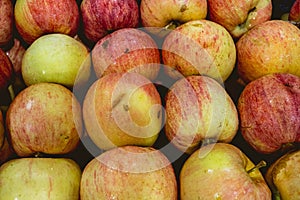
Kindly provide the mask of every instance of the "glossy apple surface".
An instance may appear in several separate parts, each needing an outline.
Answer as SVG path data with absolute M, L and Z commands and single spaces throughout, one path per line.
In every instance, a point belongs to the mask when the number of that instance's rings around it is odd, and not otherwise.
M 203 147 L 192 154 L 185 162 L 180 172 L 180 188 L 181 200 L 200 199 L 206 200 L 215 199 L 229 200 L 236 199 L 252 199 L 271 200 L 271 192 L 259 169 L 251 170 L 255 166 L 249 158 L 239 149 L 237 147 L 230 144 L 221 143 L 217 143 Z
M 22 63 L 22 76 L 24 81 L 27 86 L 38 83 L 45 82 L 49 82 L 58 83 L 71 88 L 74 84 L 77 79 L 78 75 L 81 71 L 81 68 L 86 59 L 89 57 L 89 52 L 84 44 L 69 36 L 64 34 L 58 33 L 45 35 L 40 37 L 31 44 L 26 50 L 23 56 Z M 89 70 L 87 70 L 85 76 L 86 81 L 90 74 Z
M 0 50 L 0 90 L 6 89 L 8 87 L 12 80 L 13 76 L 13 67 L 11 62 L 9 58 L 1 48 Z
M 138 26 L 140 18 L 138 2 L 135 0 L 83 0 L 81 3 L 80 8 L 82 16 L 83 26 L 84 33 L 87 38 L 95 44 L 99 39 L 112 32 L 119 29 L 126 28 L 134 28 Z
M 242 92 L 238 100 L 238 108 L 240 119 L 241 132 L 246 141 L 257 151 L 264 153 L 272 153 L 280 149 L 284 146 L 296 142 L 300 142 L 299 128 L 300 122 L 300 114 L 299 110 L 300 98 L 300 77 L 290 74 L 270 74 L 264 76 L 249 83 Z
M 29 156 L 39 153 L 54 154 L 64 154 L 73 150 L 77 147 L 82 131 L 82 126 L 81 107 L 79 103 L 75 98 L 70 90 L 58 84 L 52 83 L 40 83 L 27 87 L 18 94 L 10 105 L 7 112 L 6 119 L 6 124 L 13 149 L 20 157 Z
M 0 46 L 4 46 L 7 45 L 12 38 L 13 32 L 13 5 L 11 0 L 1 0 L 0 3 Z
M 56 200 L 67 200 L 65 199 L 75 200 L 79 200 L 79 190 L 81 174 L 81 171 L 78 165 L 71 159 L 59 158 L 21 158 L 17 159 L 11 160 L 3 164 L 0 168 L 0 194 L 2 199 L 18 199 L 29 200 L 33 199 Z
M 84 123 L 88 134 L 96 145 L 101 149 L 110 149 L 119 146 L 129 145 L 152 146 L 158 137 L 162 124 L 162 112 L 161 99 L 159 94 L 153 83 L 143 76 L 136 73 L 111 73 L 95 81 L 89 89 L 84 99 L 83 106 L 83 113 Z
M 80 196 L 81 200 L 96 199 L 129 199 L 127 200 L 141 199 L 158 200 L 156 199 L 169 200 L 177 200 L 177 184 L 173 168 L 166 156 L 159 151 L 151 147 L 125 146 L 127 147 L 119 147 L 105 152 L 88 163 L 84 169 L 82 175 L 80 190 Z
M 300 150 L 295 150 L 297 151 L 287 153 L 276 160 L 268 169 L 266 175 L 266 180 L 270 186 L 272 190 L 273 194 L 277 199 L 288 200 L 295 200 L 300 198 L 300 188 L 299 184 L 300 180 L 299 173 L 300 175 Z
M 289 16 L 288 14 L 288 19 L 292 21 L 300 22 L 300 0 L 295 0 L 291 8 L 290 9 Z
M 226 80 L 232 72 L 236 61 L 236 50 L 234 42 L 228 31 L 220 25 L 214 22 L 207 20 L 194 20 L 186 23 L 178 27 L 168 35 L 166 37 L 163 43 L 162 50 L 162 60 L 168 75 L 173 78 L 192 75 L 207 75 L 221 82 Z
M 300 29 L 286 21 L 280 20 L 272 20 L 259 24 L 242 36 L 236 44 L 237 52 L 237 67 L 239 75 L 243 81 L 247 83 L 267 74 L 274 73 L 291 73 L 300 76 L 299 66 L 300 62 Z
M 79 27 L 79 16 L 80 18 L 79 8 L 75 0 L 42 0 L 44 1 L 38 0 L 39 1 L 31 0 L 17 0 L 15 5 L 14 12 L 15 21 L 16 27 L 19 33 L 24 40 L 26 42 L 30 44 L 34 41 L 39 37 L 46 34 L 53 33 L 59 33 L 66 34 L 72 36 L 76 35 Z
M 92 51 L 92 57 L 93 65 L 95 72 L 98 77 L 104 76 L 110 73 L 127 72 L 136 72 L 141 74 L 153 81 L 157 76 L 160 69 L 160 53 L 157 45 L 153 39 L 148 34 L 141 30 L 132 28 L 123 28 L 112 33 L 104 37 L 97 42 Z
M 166 113 L 165 133 L 168 139 L 180 150 L 187 153 L 191 153 L 197 149 L 204 142 L 211 140 L 215 142 L 231 142 L 235 135 L 238 129 L 238 113 L 233 101 L 222 86 L 212 78 L 201 76 L 188 76 L 190 77 L 180 79 L 171 87 L 165 98 L 166 103 L 165 107 Z
M 270 20 L 272 15 L 272 0 L 258 0 L 242 1 L 236 0 L 232 1 L 214 0 L 208 0 L 209 19 L 220 24 L 226 28 L 231 34 L 235 39 L 240 37 L 249 30 L 258 24 Z

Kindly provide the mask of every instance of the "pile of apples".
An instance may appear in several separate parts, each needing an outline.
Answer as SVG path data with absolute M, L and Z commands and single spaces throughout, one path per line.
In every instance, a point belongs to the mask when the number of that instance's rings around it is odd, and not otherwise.
M 192 0 L 183 1 L 157 0 L 1 0 L 0 5 L 0 185 L 0 200 L 47 199 L 51 200 L 130 199 L 162 199 L 166 200 L 215 199 L 229 200 L 236 199 L 300 199 L 300 28 L 300 0 L 292 1 L 258 0 L 254 1 Z M 276 13 L 283 5 L 285 9 L 280 14 Z

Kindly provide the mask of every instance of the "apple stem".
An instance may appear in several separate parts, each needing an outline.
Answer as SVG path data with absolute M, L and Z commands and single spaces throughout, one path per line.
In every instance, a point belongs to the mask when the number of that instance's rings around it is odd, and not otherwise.
M 261 161 L 255 166 L 247 171 L 248 174 L 256 170 L 262 168 L 260 167 L 264 167 L 268 164 L 263 160 Z
M 8 90 L 11 100 L 14 100 L 15 96 L 15 94 L 14 89 L 12 84 L 11 83 L 8 87 Z
M 181 24 L 175 21 L 171 21 L 171 22 L 164 27 L 164 28 L 169 30 L 173 30 L 178 26 Z

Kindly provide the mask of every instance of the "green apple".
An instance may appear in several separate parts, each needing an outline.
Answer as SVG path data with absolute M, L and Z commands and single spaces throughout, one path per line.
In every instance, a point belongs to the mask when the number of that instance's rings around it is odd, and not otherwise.
M 7 200 L 12 199 L 17 200 L 30 200 L 34 199 L 53 200 L 79 200 L 79 191 L 81 175 L 81 169 L 73 160 L 64 158 L 19 158 L 5 162 L 0 168 L 0 195 L 2 200 Z
M 221 143 L 217 143 L 215 144 L 207 145 L 196 151 L 186 160 L 180 172 L 180 188 L 181 200 L 209 200 L 213 199 L 218 200 L 231 200 L 236 199 L 243 200 L 250 199 L 271 200 L 271 192 L 261 173 L 258 168 L 260 166 L 255 166 L 249 158 L 239 149 L 231 144 Z
M 68 87 L 72 87 L 78 76 L 78 73 L 84 71 L 86 74 L 80 74 L 82 81 L 88 80 L 90 74 L 90 70 L 82 70 L 81 67 L 91 67 L 84 64 L 89 57 L 89 51 L 85 45 L 74 38 L 64 34 L 57 33 L 55 34 L 50 34 L 40 37 L 32 43 L 29 47 L 25 52 L 23 56 L 22 63 L 22 74 L 24 81 L 27 86 L 38 83 L 43 82 L 49 82 L 58 83 L 64 85 Z

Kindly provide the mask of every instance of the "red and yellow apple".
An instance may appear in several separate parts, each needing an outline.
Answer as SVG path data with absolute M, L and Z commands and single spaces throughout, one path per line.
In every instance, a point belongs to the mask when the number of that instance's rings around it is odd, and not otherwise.
M 242 200 L 254 199 L 267 200 L 272 200 L 271 192 L 263 176 L 259 170 L 259 166 L 256 167 L 246 154 L 245 154 L 238 148 L 231 144 L 217 143 L 203 147 L 192 154 L 184 163 L 180 173 L 180 192 L 181 200 L 199 199 L 204 200 L 218 199 L 227 200 L 237 199 Z
M 77 163 L 70 159 L 62 158 L 19 158 L 5 162 L 0 168 L 0 193 L 1 199 L 15 199 L 30 200 L 34 199 L 53 200 L 79 200 L 79 191 L 81 176 L 81 170 Z
M 13 66 L 9 58 L 1 48 L 0 50 L 0 90 L 7 89 L 7 87 L 11 84 L 14 72 L 13 71 Z
M 9 106 L 6 116 L 6 125 L 12 146 L 17 155 L 22 157 L 29 156 L 40 153 L 51 154 L 64 154 L 73 151 L 78 145 L 82 131 L 82 123 L 81 106 L 70 90 L 61 85 L 53 83 L 39 83 L 27 87 L 18 94 Z
M 14 13 L 16 27 L 19 33 L 24 40 L 26 42 L 30 44 L 38 38 L 43 35 L 51 33 L 59 33 L 66 34 L 72 36 L 76 35 L 79 27 L 79 21 L 80 17 L 79 8 L 76 1 L 74 0 L 17 0 L 15 4 Z
M 83 117 L 86 130 L 93 142 L 101 149 L 107 150 L 119 146 L 131 145 L 148 146 L 152 146 L 157 139 L 162 126 L 162 108 L 160 95 L 152 82 L 143 76 L 137 73 L 111 73 L 96 80 L 89 88 L 83 102 Z
M 13 36 L 13 4 L 11 0 L 1 0 L 0 3 L 0 46 L 3 47 L 7 45 L 11 40 Z
M 267 74 L 274 73 L 291 73 L 300 76 L 300 72 L 299 68 L 300 62 L 300 30 L 294 25 L 286 21 L 280 20 L 271 20 L 260 24 L 251 29 L 238 40 L 236 44 L 237 52 L 237 67 L 240 78 L 247 83 Z
M 227 143 L 231 142 L 237 132 L 239 123 L 237 110 L 233 101 L 226 91 L 218 82 L 211 78 L 204 76 L 189 76 L 189 77 L 181 79 L 174 83 L 166 95 L 165 100 L 166 120 L 165 129 L 165 133 L 170 142 L 182 151 L 190 154 L 202 145 L 208 142 L 223 142 Z
M 0 165 L 7 161 L 9 158 L 13 153 L 13 152 L 6 137 L 5 130 L 4 120 L 3 117 L 2 110 L 0 110 Z
M 247 84 L 239 97 L 237 106 L 240 118 L 240 127 L 241 133 L 246 141 L 257 151 L 261 153 L 268 154 L 273 153 L 287 145 L 297 142 L 300 142 L 300 134 L 299 130 L 300 126 L 300 77 L 290 74 L 276 73 L 263 76 Z
M 124 147 L 118 147 L 105 152 L 100 155 L 89 162 L 83 170 L 80 188 L 80 196 L 81 200 L 98 199 L 126 199 L 128 200 L 141 199 L 158 200 L 156 199 L 167 200 L 177 200 L 177 183 L 173 167 L 166 156 L 158 150 L 151 147 L 126 146 Z
M 112 33 L 100 39 L 96 44 L 92 50 L 92 60 L 95 73 L 97 77 L 105 76 L 110 73 L 127 72 L 134 72 L 139 73 L 151 80 L 154 80 L 157 76 L 160 69 L 160 53 L 157 45 L 150 35 L 139 29 L 129 28 L 123 28 Z
M 258 24 L 262 23 L 271 19 L 272 13 L 272 0 L 249 0 L 251 1 L 241 0 L 228 1 L 218 0 L 208 0 L 209 19 L 213 21 L 218 23 L 226 28 L 235 39 L 240 37 L 249 30 Z
M 183 76 L 198 75 L 206 75 L 215 79 L 222 83 L 227 79 L 234 69 L 236 60 L 236 49 L 235 44 L 230 34 L 224 27 L 214 22 L 207 20 L 194 20 L 181 25 L 166 36 L 162 46 L 162 60 L 166 71 L 169 76 L 176 79 Z
M 300 0 L 295 0 L 290 9 L 290 11 L 288 17 L 289 20 L 297 22 L 300 22 Z

